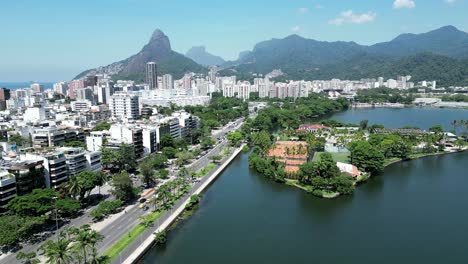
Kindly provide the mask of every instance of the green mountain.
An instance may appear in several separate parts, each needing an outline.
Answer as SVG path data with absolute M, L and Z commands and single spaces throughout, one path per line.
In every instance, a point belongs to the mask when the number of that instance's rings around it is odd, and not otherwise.
M 452 26 L 446 26 L 426 33 L 418 34 L 403 34 L 389 42 L 379 43 L 369 47 L 369 53 L 380 55 L 395 56 L 406 56 L 427 52 L 446 56 L 454 58 L 468 58 L 468 33 L 459 30 Z
M 146 63 L 150 61 L 154 61 L 157 63 L 158 75 L 169 74 L 173 75 L 174 78 L 180 78 L 187 72 L 192 72 L 203 73 L 208 72 L 206 68 L 198 64 L 192 60 L 172 50 L 169 39 L 161 30 L 155 30 L 151 37 L 150 41 L 144 46 L 140 52 L 124 60 L 113 63 L 112 64 L 94 69 L 88 70 L 75 77 L 75 79 L 90 75 L 101 73 L 106 73 L 112 75 L 114 79 L 125 79 L 139 81 L 144 81 L 145 75 Z
M 234 62 L 229 62 L 222 73 L 244 76 L 254 73 L 266 74 L 275 69 L 280 69 L 286 74 L 279 79 L 302 79 L 309 80 L 338 78 L 343 79 L 354 79 L 378 77 L 394 78 L 398 75 L 412 75 L 414 81 L 427 80 L 436 80 L 442 85 L 467 84 L 468 33 L 459 30 L 452 26 L 446 26 L 430 32 L 421 34 L 403 34 L 391 41 L 370 46 L 359 45 L 353 42 L 326 42 L 303 38 L 294 34 L 283 39 L 275 39 L 258 43 L 252 51 Z

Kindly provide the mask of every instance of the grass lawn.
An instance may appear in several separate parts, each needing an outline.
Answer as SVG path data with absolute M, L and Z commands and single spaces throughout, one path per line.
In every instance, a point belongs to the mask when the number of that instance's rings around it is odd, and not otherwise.
M 210 171 L 217 165 L 213 163 L 209 163 L 206 167 L 199 171 L 195 173 L 195 177 L 200 178 L 204 176 L 210 172 Z
M 350 162 L 349 159 L 350 153 L 330 153 L 335 161 L 338 162 L 348 163 Z M 320 154 L 325 152 L 316 152 L 314 155 L 313 160 L 314 162 L 319 161 L 320 161 Z
M 109 258 L 109 263 L 115 258 L 131 243 L 140 235 L 146 230 L 146 227 L 140 224 L 138 224 L 109 249 L 103 254 Z M 160 211 L 162 212 L 154 212 L 149 215 L 151 215 L 151 219 L 153 219 L 153 222 L 157 220 L 164 212 L 165 211 Z

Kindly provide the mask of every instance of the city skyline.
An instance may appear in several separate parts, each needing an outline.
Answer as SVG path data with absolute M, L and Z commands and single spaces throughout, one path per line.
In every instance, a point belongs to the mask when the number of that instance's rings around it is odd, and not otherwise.
M 421 33 L 446 25 L 453 25 L 465 32 L 468 27 L 463 12 L 468 7 L 467 0 L 433 0 L 427 1 L 409 0 L 361 1 L 357 3 L 344 3 L 337 1 L 300 1 L 273 5 L 267 1 L 224 3 L 210 0 L 203 3 L 185 3 L 183 8 L 179 3 L 169 3 L 157 1 L 138 0 L 93 2 L 91 9 L 85 0 L 78 3 L 65 3 L 51 0 L 39 3 L 31 1 L 6 1 L 1 5 L 6 12 L 2 16 L 2 31 L 4 38 L 0 52 L 0 81 L 50 81 L 69 80 L 83 70 L 117 61 L 137 52 L 147 42 L 148 37 L 155 28 L 160 28 L 169 36 L 173 49 L 180 53 L 184 53 L 193 46 L 202 45 L 206 46 L 208 52 L 230 60 L 236 59 L 239 52 L 252 49 L 256 43 L 273 38 L 282 38 L 292 34 L 298 34 L 304 37 L 328 41 L 354 41 L 360 44 L 371 44 L 390 40 L 403 32 Z M 73 19 L 72 12 L 84 14 L 78 19 Z

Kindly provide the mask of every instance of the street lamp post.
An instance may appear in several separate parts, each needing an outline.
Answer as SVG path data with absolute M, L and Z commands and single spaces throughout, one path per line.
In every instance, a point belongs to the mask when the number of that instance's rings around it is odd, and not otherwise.
M 59 226 L 58 223 L 58 216 L 57 201 L 58 197 L 54 196 L 53 198 L 54 202 L 55 212 L 56 228 L 57 242 L 59 238 L 58 233 Z

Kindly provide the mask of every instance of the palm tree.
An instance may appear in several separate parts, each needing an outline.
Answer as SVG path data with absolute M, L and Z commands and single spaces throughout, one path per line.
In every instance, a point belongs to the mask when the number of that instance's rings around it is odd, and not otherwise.
M 98 174 L 96 179 L 97 181 L 97 185 L 99 188 L 99 195 L 101 195 L 101 188 L 107 181 L 107 175 L 103 172 L 102 172 Z
M 84 263 L 87 263 L 88 253 L 88 249 L 92 250 L 91 251 L 91 256 L 93 260 L 92 263 L 94 263 L 97 257 L 97 253 L 96 244 L 103 239 L 103 236 L 96 231 L 92 229 L 89 225 L 85 225 L 79 228 L 75 228 L 70 231 L 72 235 L 75 242 L 73 246 L 80 256 L 84 261 Z
M 453 130 L 456 131 L 456 127 L 458 127 L 458 120 L 453 120 L 451 123 L 452 127 L 453 125 Z
M 301 144 L 299 144 L 297 149 L 297 153 L 298 155 L 302 155 L 305 154 L 305 150 L 303 145 Z
M 72 250 L 70 250 L 71 241 L 66 239 L 60 236 L 57 242 L 49 240 L 39 248 L 44 251 L 44 255 L 46 259 L 46 263 L 51 264 L 64 264 L 73 262 L 73 257 Z
M 80 184 L 77 179 L 77 177 L 73 176 L 69 179 L 69 180 L 66 186 L 68 193 L 72 195 L 73 198 L 76 198 L 76 195 L 80 194 L 82 189 Z

